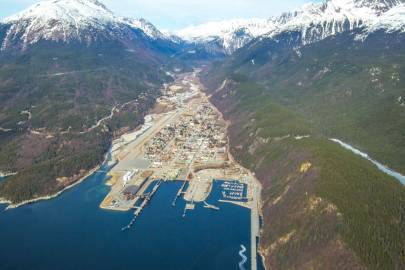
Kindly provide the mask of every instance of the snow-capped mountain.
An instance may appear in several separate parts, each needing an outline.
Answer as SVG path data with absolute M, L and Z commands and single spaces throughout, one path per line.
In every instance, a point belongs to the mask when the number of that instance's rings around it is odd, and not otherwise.
M 323 39 L 329 36 L 345 31 L 361 28 L 368 29 L 365 31 L 372 31 L 378 29 L 384 29 L 388 31 L 403 29 L 405 20 L 404 11 L 404 0 L 329 0 L 322 3 L 313 3 L 307 4 L 295 11 L 283 13 L 282 15 L 268 19 L 243 20 L 216 22 L 208 23 L 197 26 L 186 28 L 177 32 L 177 34 L 186 40 L 202 44 L 212 44 L 212 40 L 216 40 L 218 44 L 222 45 L 225 52 L 229 54 L 242 47 L 255 38 L 260 36 L 273 37 L 285 32 L 299 32 L 301 36 L 300 41 L 301 45 L 309 44 Z
M 211 54 L 231 54 L 257 37 L 265 37 L 272 38 L 286 32 L 300 33 L 299 45 L 306 45 L 323 39 L 341 32 L 360 28 L 364 29 L 363 38 L 368 32 L 377 30 L 396 31 L 403 30 L 405 18 L 404 11 L 404 0 L 329 0 L 323 3 L 307 4 L 297 10 L 285 13 L 269 19 L 243 19 L 205 23 L 201 25 L 188 27 L 176 32 L 176 36 L 159 31 L 154 25 L 143 19 L 124 18 L 116 15 L 100 2 L 96 0 L 44 0 L 15 15 L 7 18 L 0 22 L 0 39 L 1 51 L 10 48 L 25 48 L 42 40 L 69 42 L 76 41 L 89 44 L 97 40 L 118 40 L 122 41 L 135 40 L 138 32 L 142 32 L 147 39 L 154 40 L 166 40 L 180 45 L 183 41 L 193 44 Z
M 210 22 L 196 26 L 191 26 L 176 32 L 177 35 L 189 42 L 193 42 L 201 44 L 206 43 L 212 44 L 214 42 L 218 43 L 224 48 L 227 53 L 232 53 L 238 48 L 242 47 L 254 38 L 262 35 L 274 30 L 276 26 L 270 20 L 264 19 L 240 19 L 236 20 Z
M 112 39 L 117 40 L 134 38 L 133 29 L 141 30 L 148 37 L 154 39 L 162 39 L 166 37 L 150 23 L 143 19 L 139 20 L 123 18 L 116 15 L 100 2 L 96 0 L 46 0 L 38 3 L 17 14 L 3 20 L 1 23 L 9 27 L 8 28 L 1 45 L 2 51 L 17 44 L 20 47 L 24 48 L 41 40 L 61 41 L 65 42 L 78 41 L 89 44 L 99 39 Z
M 124 22 L 128 23 L 131 26 L 135 28 L 141 29 L 149 38 L 154 39 L 167 39 L 171 37 L 169 36 L 159 30 L 150 22 L 144 19 L 138 19 L 124 18 Z
M 303 45 L 318 41 L 335 34 L 359 28 L 370 28 L 378 22 L 382 23 L 385 19 L 388 19 L 387 14 L 393 13 L 397 14 L 397 9 L 403 8 L 403 1 L 397 0 L 331 0 L 320 4 L 308 4 L 293 12 L 284 13 L 279 17 L 271 19 L 277 26 L 274 31 L 269 32 L 267 36 L 272 37 L 284 32 L 289 32 L 296 31 L 301 33 L 301 41 Z M 385 25 L 389 28 L 391 25 Z
M 383 14 L 376 20 L 367 26 L 366 29 L 365 34 L 372 32 L 378 31 L 379 30 L 383 30 L 386 32 L 405 32 L 405 4 L 401 4 L 403 5 L 398 5 L 392 8 Z

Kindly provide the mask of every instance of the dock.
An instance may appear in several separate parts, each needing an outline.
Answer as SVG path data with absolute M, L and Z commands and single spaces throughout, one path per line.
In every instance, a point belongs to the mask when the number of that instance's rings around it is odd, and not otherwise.
M 125 231 L 130 229 L 134 224 L 136 220 L 140 215 L 144 209 L 149 203 L 161 185 L 163 181 L 164 180 L 158 180 L 151 192 L 144 194 L 139 195 L 139 199 L 143 199 L 142 204 L 139 206 L 134 206 L 133 209 L 135 209 L 133 218 L 128 225 L 122 228 L 121 231 Z
M 176 186 L 167 203 L 174 207 L 185 204 L 182 215 L 185 219 L 187 211 L 200 210 L 202 206 L 209 211 L 219 211 L 223 203 L 228 203 L 251 209 L 251 248 L 249 252 L 251 256 L 251 269 L 255 270 L 257 266 L 257 244 L 260 234 L 259 217 L 260 211 L 260 185 L 249 170 L 245 169 L 236 162 L 229 150 L 229 140 L 227 132 L 228 123 L 223 119 L 221 112 L 216 109 L 202 90 L 197 75 L 198 71 L 176 79 L 174 83 L 165 87 L 157 101 L 164 108 L 152 112 L 145 117 L 145 124 L 137 131 L 129 133 L 114 141 L 110 157 L 117 162 L 109 174 L 112 178 L 111 183 L 111 190 L 101 205 L 103 209 L 122 211 L 132 211 L 131 219 L 122 231 L 131 229 L 154 196 L 162 183 L 166 181 L 185 180 L 180 184 Z M 214 181 L 219 181 L 222 189 L 217 202 L 208 199 L 212 189 Z M 136 170 L 136 174 L 130 173 Z
M 204 204 L 204 208 L 206 208 L 219 211 L 221 209 L 219 207 L 209 204 L 205 201 L 203 202 Z
M 172 203 L 172 206 L 175 206 L 178 198 L 185 192 L 184 189 L 187 183 L 187 181 L 184 181 L 182 185 L 176 195 Z

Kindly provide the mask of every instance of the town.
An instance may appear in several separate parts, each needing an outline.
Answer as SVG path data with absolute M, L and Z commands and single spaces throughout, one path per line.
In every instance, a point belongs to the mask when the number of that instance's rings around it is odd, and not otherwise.
M 259 234 L 259 212 L 258 197 L 260 193 L 260 186 L 252 173 L 235 162 L 229 152 L 226 123 L 221 114 L 209 101 L 198 80 L 197 72 L 192 72 L 178 77 L 173 84 L 165 86 L 154 110 L 145 117 L 145 123 L 138 129 L 121 137 L 113 142 L 110 164 L 112 168 L 109 172 L 110 178 L 107 184 L 111 186 L 111 190 L 100 205 L 102 209 L 118 211 L 134 211 L 134 217 L 122 230 L 127 230 L 134 226 L 136 220 L 151 200 L 163 182 L 172 181 L 179 181 L 183 182 L 171 204 L 175 205 L 180 197 L 186 201 L 183 217 L 190 211 L 194 209 L 196 204 L 201 203 L 209 210 L 218 211 L 220 207 L 207 202 L 215 181 L 220 181 L 221 195 L 220 203 L 231 203 L 235 205 L 251 209 L 252 217 L 252 249 L 256 248 L 256 238 Z M 253 249 L 251 254 L 257 254 Z

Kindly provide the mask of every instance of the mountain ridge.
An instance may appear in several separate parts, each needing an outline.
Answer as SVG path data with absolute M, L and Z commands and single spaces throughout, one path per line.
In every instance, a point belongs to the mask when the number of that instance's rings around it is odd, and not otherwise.
M 197 36 L 184 40 L 162 32 L 146 20 L 118 17 L 97 0 L 47 0 L 45 7 L 52 4 L 55 12 L 36 5 L 0 24 L 0 42 L 4 48 L 0 53 L 0 171 L 17 172 L 0 183 L 0 198 L 16 203 L 56 193 L 75 182 L 96 166 L 102 163 L 113 139 L 138 126 L 161 94 L 161 89 L 173 80 L 173 74 L 184 71 L 190 61 L 203 68 L 202 80 L 213 103 L 223 114 L 229 124 L 229 148 L 235 158 L 257 175 L 263 186 L 262 192 L 263 225 L 259 244 L 267 266 L 272 269 L 404 269 L 405 188 L 399 182 L 381 172 L 369 162 L 344 149 L 328 138 L 338 138 L 360 149 L 382 163 L 404 174 L 405 139 L 404 20 L 405 15 L 403 1 L 393 0 L 332 0 L 319 4 L 307 4 L 300 9 L 269 19 L 239 20 L 219 28 L 214 22 L 209 28 L 201 29 L 206 38 Z M 90 9 L 77 9 L 67 3 L 73 3 Z
M 191 47 L 203 48 L 208 54 L 215 54 L 229 55 L 257 38 L 272 38 L 284 32 L 291 31 L 301 31 L 301 43 L 296 46 L 303 46 L 318 41 L 335 34 L 360 28 L 364 28 L 363 38 L 370 32 L 385 29 L 389 31 L 405 31 L 405 12 L 404 1 L 400 0 L 331 0 L 321 3 L 309 3 L 293 11 L 285 12 L 280 15 L 266 19 L 237 19 L 224 21 L 208 22 L 200 25 L 187 27 L 176 31 L 172 35 L 160 30 L 147 20 L 117 16 L 98 0 L 44 0 L 16 14 L 3 19 L 0 23 L 6 30 L 1 40 L 1 51 L 14 47 L 26 48 L 42 40 L 49 40 L 57 42 L 71 42 L 75 40 L 88 44 L 98 40 L 113 39 L 125 42 L 134 39 L 133 31 L 141 31 L 146 37 L 152 40 L 161 40 Z
M 4 19 L 0 23 L 6 26 L 7 30 L 1 44 L 1 50 L 5 50 L 15 46 L 25 49 L 31 45 L 35 44 L 42 40 L 58 42 L 68 42 L 78 41 L 86 44 L 90 44 L 99 40 L 111 39 L 116 40 L 131 40 L 135 39 L 133 31 L 142 31 L 146 37 L 155 40 L 161 40 L 172 41 L 172 38 L 159 31 L 153 24 L 144 19 L 136 19 L 121 17 L 116 15 L 103 4 L 96 0 L 46 0 L 37 3 L 18 13 Z
M 404 237 L 404 186 L 396 179 L 382 173 L 371 163 L 361 159 L 349 151 L 331 142 L 328 138 L 338 138 L 360 149 L 387 166 L 404 174 L 404 107 L 402 100 L 404 93 L 404 47 L 405 33 L 378 31 L 370 33 L 363 41 L 355 37 L 361 34 L 361 28 L 328 37 L 323 40 L 295 49 L 290 42 L 299 39 L 300 32 L 283 32 L 275 39 L 263 39 L 242 48 L 229 57 L 207 69 L 203 82 L 212 96 L 211 101 L 221 110 L 229 124 L 231 150 L 243 165 L 254 171 L 263 186 L 263 206 L 264 224 L 261 249 L 267 268 L 276 269 L 404 269 Z M 301 169 L 309 163 L 311 167 L 308 171 Z
M 246 45 L 255 38 L 271 38 L 284 32 L 291 31 L 300 31 L 303 37 L 301 45 L 306 45 L 318 41 L 335 34 L 363 27 L 371 31 L 385 28 L 389 30 L 404 30 L 404 23 L 399 23 L 405 20 L 405 16 L 403 10 L 404 1 L 400 0 L 329 0 L 322 3 L 309 3 L 296 10 L 283 13 L 279 16 L 272 17 L 268 19 L 240 20 L 233 20 L 207 23 L 200 25 L 183 29 L 176 33 L 185 40 L 201 44 L 209 44 L 216 40 L 217 45 L 222 47 L 225 54 L 231 54 L 240 48 Z M 243 32 L 244 28 L 249 31 Z
M 168 39 L 150 23 L 145 20 L 126 19 L 116 16 L 101 3 L 93 0 L 54 0 L 40 2 L 21 12 L 4 20 L 0 27 L 0 41 L 2 48 L 0 56 L 0 171 L 18 172 L 0 183 L 0 197 L 16 203 L 57 193 L 78 180 L 88 171 L 101 163 L 114 137 L 138 126 L 143 120 L 143 116 L 154 104 L 163 84 L 172 81 L 171 73 L 174 69 L 182 70 L 184 65 L 169 57 L 180 49 L 180 45 Z M 101 123 L 99 119 L 109 119 Z M 29 119 L 24 112 L 29 112 Z

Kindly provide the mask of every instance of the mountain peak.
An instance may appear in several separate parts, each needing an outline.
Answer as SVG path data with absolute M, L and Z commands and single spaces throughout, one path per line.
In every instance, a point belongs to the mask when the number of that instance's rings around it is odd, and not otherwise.
M 32 19 L 44 21 L 53 20 L 67 21 L 72 22 L 85 19 L 95 19 L 114 20 L 115 17 L 111 11 L 102 3 L 96 0 L 46 0 L 37 3 L 16 14 L 6 18 L 3 22 L 5 23 L 9 23 L 22 20 L 32 20 Z
M 389 29 L 402 29 L 401 23 L 404 17 L 402 12 L 404 0 L 326 0 L 321 3 L 309 3 L 294 11 L 284 13 L 279 16 L 268 19 L 236 20 L 204 23 L 202 25 L 189 27 L 179 31 L 176 33 L 183 39 L 204 44 L 208 44 L 215 40 L 224 48 L 226 53 L 232 53 L 237 49 L 245 45 L 254 38 L 261 36 L 272 37 L 284 32 L 300 32 L 302 37 L 302 43 L 303 45 L 318 41 L 335 34 L 349 30 L 365 27 L 369 27 L 377 22 L 380 28 Z M 395 28 L 390 25 L 393 24 Z
M 403 0 L 330 0 L 328 1 L 339 6 L 352 6 L 358 8 L 370 8 L 375 11 L 380 13 L 388 11 L 391 8 L 404 2 Z
M 273 30 L 275 26 L 272 21 L 265 19 L 251 18 L 253 19 L 236 19 L 232 20 L 208 22 L 200 25 L 188 27 L 176 32 L 176 34 L 185 40 L 198 43 L 203 43 L 215 41 L 218 41 L 228 55 L 237 49 L 247 44 L 252 39 L 267 33 Z
M 269 33 L 270 37 L 274 36 L 286 31 L 297 31 L 301 33 L 303 45 L 315 42 L 338 33 L 364 27 L 369 27 L 382 18 L 386 14 L 390 11 L 397 9 L 403 6 L 404 0 L 329 0 L 325 2 L 317 4 L 308 4 L 295 11 L 286 13 L 279 17 L 274 19 L 278 24 L 276 31 Z
M 2 45 L 2 50 L 17 42 L 22 44 L 24 50 L 29 44 L 33 44 L 41 40 L 47 40 L 68 42 L 72 40 L 77 40 L 89 43 L 95 40 L 100 33 L 109 29 L 114 28 L 121 24 L 121 20 L 117 17 L 100 2 L 96 0 L 46 0 L 37 3 L 22 11 L 5 19 L 3 23 L 10 26 Z M 111 31 L 107 36 L 114 35 Z
M 187 27 L 181 30 L 177 31 L 177 34 L 187 40 L 204 39 L 221 36 L 225 35 L 230 34 L 241 29 L 242 28 L 246 29 L 254 35 L 258 35 L 266 33 L 267 29 L 264 29 L 270 26 L 267 19 L 261 19 L 253 18 L 251 19 L 237 19 L 221 21 L 215 21 L 204 23 L 200 25 Z
M 25 49 L 30 45 L 36 43 L 41 40 L 69 42 L 74 41 L 82 42 L 89 44 L 99 39 L 112 39 L 116 40 L 131 39 L 133 36 L 131 29 L 138 29 L 144 32 L 144 34 L 150 38 L 165 38 L 163 34 L 156 29 L 153 25 L 145 20 L 128 19 L 117 16 L 98 0 L 46 0 L 37 3 L 22 11 L 3 20 L 2 23 L 9 27 L 5 37 L 2 42 L 1 50 L 16 46 Z

